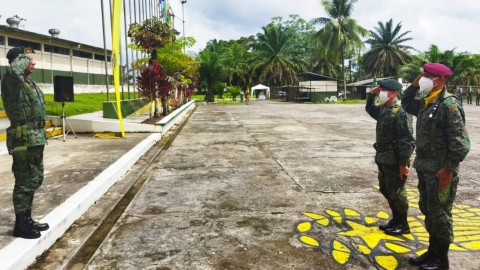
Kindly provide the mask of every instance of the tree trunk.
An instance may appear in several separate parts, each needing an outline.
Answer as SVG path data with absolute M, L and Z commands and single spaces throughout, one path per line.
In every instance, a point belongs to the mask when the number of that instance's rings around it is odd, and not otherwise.
M 152 65 L 154 60 L 156 61 L 157 59 L 157 51 L 155 48 L 151 53 L 151 57 L 149 61 L 149 65 Z
M 167 97 L 163 97 L 161 98 L 162 108 L 162 115 L 165 116 L 167 115 L 167 105 L 168 99 Z
M 215 95 L 214 91 L 211 88 L 207 88 L 207 93 L 205 99 L 208 102 L 214 102 L 214 97 L 215 99 L 214 95 Z
M 159 106 L 158 101 L 157 97 L 156 99 L 155 97 L 155 117 L 159 117 L 161 115 Z
M 343 98 L 345 101 L 347 97 L 346 94 L 346 86 L 345 69 L 344 58 L 344 54 L 342 54 L 342 66 L 343 80 L 344 94 Z

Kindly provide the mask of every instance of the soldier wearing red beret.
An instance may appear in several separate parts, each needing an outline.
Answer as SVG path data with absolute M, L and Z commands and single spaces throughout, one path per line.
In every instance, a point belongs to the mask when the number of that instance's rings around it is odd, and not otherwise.
M 470 149 L 470 140 L 465 125 L 465 116 L 462 105 L 456 97 L 447 92 L 445 86 L 448 78 L 453 72 L 441 63 L 424 64 L 424 70 L 406 90 L 401 102 L 405 111 L 417 117 L 416 132 L 416 156 L 413 166 L 416 170 L 418 175 L 418 187 L 420 195 L 419 204 L 420 210 L 425 216 L 425 226 L 429 234 L 429 247 L 427 252 L 418 257 L 410 258 L 409 264 L 420 266 L 420 270 L 432 270 L 449 269 L 448 253 L 450 245 L 453 241 L 453 222 L 451 213 L 459 180 L 458 175 L 459 165 L 466 157 Z M 427 95 L 421 98 L 416 98 L 417 91 L 421 89 Z

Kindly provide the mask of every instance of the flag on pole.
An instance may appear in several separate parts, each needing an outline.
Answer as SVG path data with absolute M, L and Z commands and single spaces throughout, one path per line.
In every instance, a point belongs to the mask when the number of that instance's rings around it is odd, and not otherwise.
M 120 67 L 119 65 L 120 61 L 119 57 L 120 49 L 120 38 L 121 28 L 120 30 L 121 22 L 122 0 L 114 0 L 113 4 L 112 17 L 112 60 L 111 58 L 112 63 L 114 80 L 115 91 L 117 103 L 117 113 L 119 120 L 121 129 L 122 137 L 125 137 L 121 108 L 119 88 L 120 80 Z

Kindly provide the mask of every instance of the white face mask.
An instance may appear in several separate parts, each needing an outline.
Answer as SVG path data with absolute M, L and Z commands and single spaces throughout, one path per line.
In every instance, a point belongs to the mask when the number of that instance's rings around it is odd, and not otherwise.
M 420 88 L 422 91 L 427 93 L 431 91 L 435 86 L 433 80 L 426 77 L 421 77 L 420 81 L 419 79 L 419 84 Z
M 382 103 L 384 104 L 385 103 L 389 100 L 391 99 L 388 96 L 388 91 L 381 91 L 379 94 L 379 98 L 381 102 Z

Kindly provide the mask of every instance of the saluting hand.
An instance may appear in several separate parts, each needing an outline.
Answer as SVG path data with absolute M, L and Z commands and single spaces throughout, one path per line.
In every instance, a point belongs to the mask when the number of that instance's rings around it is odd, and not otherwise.
M 444 190 L 450 183 L 453 176 L 453 173 L 452 173 L 448 171 L 444 168 L 441 168 L 436 175 L 439 180 L 439 188 L 442 190 Z
M 414 81 L 412 84 L 414 87 L 419 87 L 419 82 L 420 78 L 424 76 L 424 75 L 423 71 Z
M 378 86 L 374 88 L 369 92 L 372 94 L 376 94 L 380 93 L 381 89 L 381 88 L 382 87 Z

